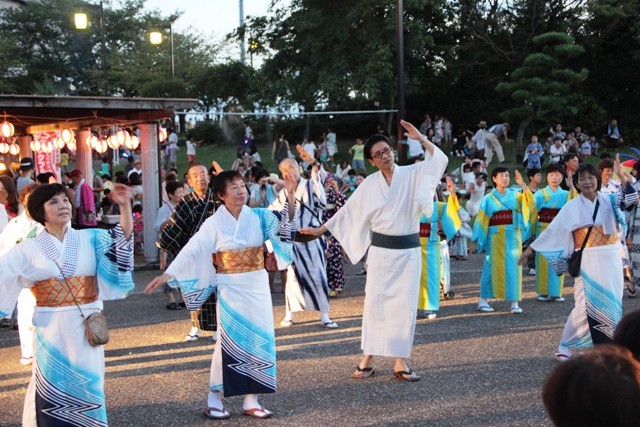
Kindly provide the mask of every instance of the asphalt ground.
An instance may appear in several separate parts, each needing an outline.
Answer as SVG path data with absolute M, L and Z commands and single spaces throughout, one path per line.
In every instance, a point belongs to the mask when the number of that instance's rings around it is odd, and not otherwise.
M 136 291 L 125 300 L 104 303 L 111 329 L 111 341 L 106 347 L 106 394 L 110 426 L 284 425 L 289 426 L 551 426 L 541 401 L 541 388 L 548 373 L 557 363 L 553 356 L 567 317 L 573 305 L 572 278 L 567 278 L 565 303 L 548 303 L 535 300 L 533 277 L 525 275 L 521 316 L 509 314 L 509 302 L 493 302 L 494 313 L 476 313 L 482 257 L 476 255 L 465 261 L 452 261 L 452 289 L 456 294 L 455 299 L 443 302 L 437 320 L 418 320 L 410 367 L 423 378 L 421 382 L 407 383 L 393 378 L 393 359 L 381 358 L 375 359 L 376 375 L 366 380 L 349 379 L 361 356 L 360 345 L 361 317 L 364 293 L 364 276 L 355 275 L 362 267 L 346 264 L 347 284 L 344 294 L 331 301 L 331 315 L 340 329 L 328 330 L 320 326 L 318 312 L 297 313 L 293 327 L 283 328 L 278 325 L 284 314 L 283 294 L 273 294 L 277 344 L 278 393 L 261 397 L 261 403 L 275 413 L 270 420 L 256 420 L 242 415 L 242 397 L 224 399 L 225 407 L 233 417 L 226 421 L 210 421 L 203 416 L 206 400 L 213 343 L 209 332 L 195 342 L 185 342 L 184 338 L 190 327 L 188 311 L 166 311 L 163 294 L 143 295 L 142 290 L 158 270 L 140 270 L 135 273 Z M 17 332 L 4 328 L 0 330 L 0 426 L 16 426 L 20 424 L 24 396 L 30 376 L 30 368 L 19 364 L 19 342 Z M 624 298 L 624 312 L 640 308 L 640 301 Z

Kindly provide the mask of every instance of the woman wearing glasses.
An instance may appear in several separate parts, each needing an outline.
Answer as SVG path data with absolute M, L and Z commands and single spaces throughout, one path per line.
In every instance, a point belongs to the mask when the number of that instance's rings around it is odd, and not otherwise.
M 374 356 L 395 357 L 394 374 L 396 378 L 412 382 L 421 379 L 406 366 L 413 344 L 421 267 L 421 254 L 419 232 L 420 213 L 431 216 L 435 191 L 448 162 L 445 154 L 408 122 L 400 121 L 406 131 L 405 136 L 420 141 L 425 151 L 425 161 L 409 166 L 399 166 L 395 164 L 390 141 L 385 135 L 377 134 L 369 137 L 364 145 L 364 157 L 380 171 L 368 176 L 353 194 L 343 208 L 321 227 L 299 230 L 304 234 L 320 235 L 328 231 L 339 240 L 354 265 L 369 251 L 365 302 L 363 318 L 362 347 L 364 355 L 351 377 L 357 379 L 369 378 L 374 374 L 373 363 Z

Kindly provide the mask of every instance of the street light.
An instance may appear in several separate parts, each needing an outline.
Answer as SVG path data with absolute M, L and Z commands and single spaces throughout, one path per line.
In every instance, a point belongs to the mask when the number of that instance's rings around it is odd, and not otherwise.
M 171 76 L 173 80 L 175 76 L 174 51 L 174 44 L 172 27 L 173 21 L 169 21 L 168 26 L 163 27 L 169 29 L 170 41 Z M 161 31 L 152 31 L 149 35 L 150 43 L 154 45 L 158 45 L 162 43 L 163 37 Z
M 100 24 L 101 34 L 102 50 L 103 80 L 103 88 L 105 95 L 108 94 L 108 78 L 107 71 L 108 67 L 107 63 L 106 48 L 105 19 L 103 1 L 101 0 L 98 6 L 90 3 L 81 2 L 82 7 L 93 9 L 100 9 Z M 88 28 L 89 19 L 86 13 L 79 12 L 74 15 L 74 20 L 75 28 L 79 30 L 84 30 Z

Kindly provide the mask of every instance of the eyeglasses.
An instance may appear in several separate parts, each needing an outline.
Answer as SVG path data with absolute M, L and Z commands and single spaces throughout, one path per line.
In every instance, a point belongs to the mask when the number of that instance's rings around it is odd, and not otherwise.
M 383 157 L 392 153 L 392 150 L 388 147 L 385 148 L 372 155 L 372 158 L 376 159 L 380 159 Z

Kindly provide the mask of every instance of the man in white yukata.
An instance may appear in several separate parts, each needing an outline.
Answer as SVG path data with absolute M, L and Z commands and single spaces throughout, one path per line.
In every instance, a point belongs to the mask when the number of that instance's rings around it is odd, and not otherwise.
M 326 270 L 326 246 L 322 238 L 309 241 L 298 241 L 297 237 L 293 250 L 293 262 L 288 268 L 285 296 L 286 308 L 285 317 L 281 323 L 282 327 L 289 327 L 293 325 L 293 313 L 306 310 L 313 310 L 320 311 L 322 326 L 328 328 L 338 328 L 337 324 L 330 319 L 329 314 L 330 308 L 328 292 L 328 282 Z M 298 183 L 295 192 L 296 206 L 295 217 L 291 219 L 292 229 L 296 230 L 312 227 L 320 227 L 322 220 L 322 215 L 326 207 L 326 196 L 324 188 L 327 173 L 310 154 L 305 151 L 302 146 L 298 145 L 297 150 L 303 161 L 312 165 L 311 179 L 307 180 L 300 177 L 299 167 L 294 159 L 286 159 L 281 162 L 279 167 L 285 181 L 290 179 Z M 287 199 L 286 190 L 282 189 L 277 198 L 271 205 L 270 209 L 279 211 L 283 209 Z
M 419 220 L 422 212 L 429 217 L 432 213 L 435 190 L 445 170 L 448 160 L 445 154 L 408 122 L 400 121 L 406 131 L 405 136 L 420 141 L 425 151 L 425 160 L 410 166 L 395 166 L 392 148 L 388 137 L 377 134 L 368 138 L 364 148 L 364 156 L 380 171 L 368 176 L 353 194 L 344 207 L 322 226 L 318 228 L 299 230 L 303 234 L 320 235 L 329 230 L 340 242 L 354 265 L 363 257 L 368 249 L 368 270 L 365 293 L 362 334 L 362 348 L 364 356 L 351 377 L 357 379 L 369 378 L 374 374 L 373 363 L 374 356 L 395 357 L 394 374 L 396 378 L 411 382 L 417 381 L 421 378 L 408 368 L 407 360 L 410 356 L 413 343 L 421 268 L 421 254 L 419 232 Z

